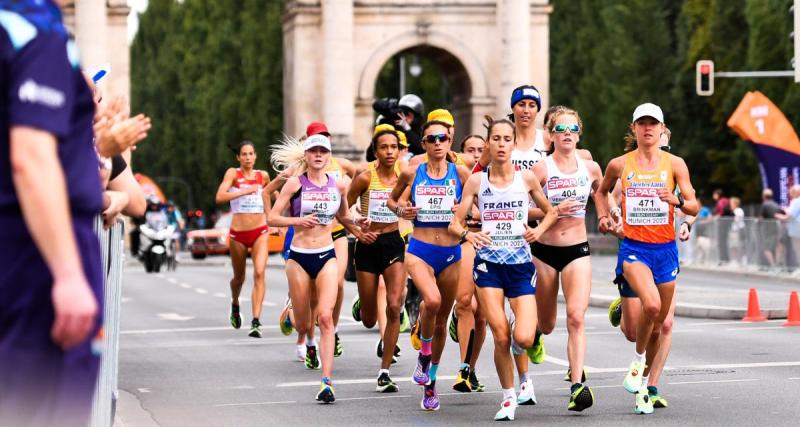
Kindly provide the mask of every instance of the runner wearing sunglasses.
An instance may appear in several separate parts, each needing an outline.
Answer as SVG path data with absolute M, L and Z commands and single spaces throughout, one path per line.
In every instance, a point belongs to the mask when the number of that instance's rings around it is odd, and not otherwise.
M 453 211 L 461 199 L 462 185 L 470 173 L 467 169 L 448 162 L 445 158 L 451 147 L 448 124 L 440 121 L 430 121 L 423 126 L 423 144 L 429 160 L 415 168 L 409 168 L 402 173 L 386 205 L 401 218 L 413 220 L 415 232 L 409 242 L 406 258 L 406 267 L 423 299 L 426 308 L 421 311 L 418 322 L 421 338 L 421 348 L 412 380 L 417 384 L 424 386 L 421 407 L 425 410 L 438 410 L 440 406 L 439 398 L 435 388 L 438 365 L 446 340 L 447 319 L 457 290 L 461 249 L 458 238 L 448 233 L 447 228 L 453 216 Z M 400 205 L 399 200 L 406 190 L 410 190 L 410 206 Z
M 536 329 L 536 304 L 534 296 L 536 289 L 532 285 L 535 269 L 532 263 L 529 243 L 534 242 L 556 221 L 556 213 L 545 197 L 534 173 L 529 170 L 515 168 L 511 161 L 515 138 L 514 125 L 508 118 L 489 122 L 488 131 L 488 144 L 492 165 L 485 172 L 473 174 L 466 183 L 462 201 L 449 227 L 450 232 L 476 248 L 473 271 L 479 300 L 491 327 L 494 341 L 494 358 L 503 393 L 500 410 L 495 414 L 494 420 L 514 420 L 518 403 L 514 388 L 514 367 L 509 350 L 512 346 L 531 347 Z M 532 198 L 545 214 L 540 225 L 534 229 L 527 226 L 528 201 Z M 477 203 L 482 223 L 481 232 L 472 232 L 463 225 L 475 202 Z M 509 323 L 504 310 L 507 297 L 517 323 Z
M 653 103 L 639 105 L 634 111 L 631 132 L 634 138 L 631 151 L 614 159 L 609 163 L 602 183 L 595 196 L 598 213 L 599 230 L 604 233 L 614 230 L 616 224 L 609 218 L 608 193 L 614 183 L 621 177 L 623 230 L 624 238 L 619 249 L 616 273 L 622 275 L 642 304 L 637 330 L 635 354 L 622 385 L 628 392 L 636 394 L 635 414 L 648 414 L 653 412 L 653 403 L 646 388 L 649 369 L 658 351 L 659 334 L 673 304 L 676 278 L 679 271 L 677 246 L 675 240 L 674 211 L 676 207 L 688 215 L 697 215 L 698 205 L 685 162 L 681 158 L 659 149 L 659 140 L 664 128 L 663 111 Z M 675 196 L 676 186 L 680 191 L 681 195 Z
M 602 171 L 596 162 L 583 159 L 576 153 L 581 134 L 581 121 L 577 112 L 567 108 L 561 108 L 552 114 L 546 126 L 552 138 L 552 154 L 534 166 L 534 172 L 548 199 L 558 214 L 558 221 L 531 246 L 537 273 L 536 280 L 537 294 L 536 298 L 539 330 L 546 335 L 552 332 L 556 324 L 558 288 L 561 283 L 566 302 L 567 327 L 568 337 L 567 350 L 570 368 L 567 374 L 572 385 L 568 410 L 581 411 L 592 406 L 594 399 L 593 393 L 589 387 L 585 386 L 584 361 L 586 345 L 584 318 L 589 302 L 591 286 L 591 263 L 585 223 L 586 203 L 602 179 Z

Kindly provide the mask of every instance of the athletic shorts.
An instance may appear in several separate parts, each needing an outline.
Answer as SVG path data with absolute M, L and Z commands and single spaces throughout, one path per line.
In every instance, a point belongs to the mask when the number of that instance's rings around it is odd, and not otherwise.
M 390 266 L 396 262 L 403 262 L 405 254 L 405 244 L 399 232 L 395 231 L 379 235 L 376 241 L 372 244 L 366 244 L 357 241 L 355 244 L 354 257 L 356 271 L 360 271 L 375 274 L 380 274 Z
M 297 262 L 310 277 L 312 279 L 316 279 L 319 273 L 331 259 L 336 260 L 333 244 L 325 247 L 312 249 L 300 248 L 293 246 L 290 247 L 289 259 Z
M 560 272 L 573 261 L 591 254 L 588 241 L 578 244 L 564 247 L 547 245 L 537 242 L 532 242 L 531 247 L 532 255 L 557 271 Z
M 514 298 L 526 295 L 535 295 L 536 289 L 535 284 L 536 271 L 532 262 L 528 262 L 517 264 L 503 264 L 486 261 L 477 256 L 474 261 L 473 272 L 473 276 L 476 286 L 483 288 L 488 287 L 502 289 L 506 298 Z
M 264 225 L 254 229 L 246 230 L 236 230 L 230 229 L 229 234 L 229 238 L 242 244 L 248 248 L 252 248 L 255 243 L 256 243 L 257 239 L 268 232 L 268 225 Z
M 625 238 L 620 244 L 616 269 L 617 276 L 623 275 L 623 262 L 631 263 L 636 262 L 641 262 L 651 270 L 655 284 L 658 285 L 675 281 L 679 271 L 679 266 L 677 245 L 675 241 L 659 244 L 645 243 Z
M 457 262 L 461 259 L 461 248 L 460 244 L 452 246 L 441 246 L 423 242 L 412 237 L 409 242 L 407 252 L 420 258 L 433 268 L 434 275 L 438 275 L 442 271 L 449 266 Z
M 331 232 L 332 240 L 334 241 L 340 238 L 346 237 L 347 232 L 345 228 L 343 227 L 338 229 Z

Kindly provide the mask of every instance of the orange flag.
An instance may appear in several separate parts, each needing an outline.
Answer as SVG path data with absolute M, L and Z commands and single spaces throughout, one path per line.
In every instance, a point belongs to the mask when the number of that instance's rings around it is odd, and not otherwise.
M 800 140 L 793 127 L 780 109 L 768 98 L 759 91 L 753 91 L 747 93 L 726 124 L 739 134 L 741 138 L 750 142 L 769 146 L 800 155 Z

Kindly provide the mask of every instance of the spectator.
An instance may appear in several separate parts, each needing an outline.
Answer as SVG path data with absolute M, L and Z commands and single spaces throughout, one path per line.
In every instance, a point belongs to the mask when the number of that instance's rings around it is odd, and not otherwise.
M 737 263 L 746 263 L 746 260 L 744 248 L 746 243 L 745 232 L 745 226 L 744 211 L 741 207 L 741 200 L 737 197 L 731 197 L 729 205 L 733 215 L 733 220 L 729 236 L 732 259 Z
M 713 214 L 711 210 L 708 206 L 701 206 L 694 226 L 695 240 L 694 263 L 702 264 L 708 261 L 711 243 L 710 236 L 710 227 L 713 226 Z
M 762 254 L 767 266 L 771 268 L 775 267 L 777 263 L 776 254 L 778 247 L 778 241 L 780 233 L 780 225 L 776 220 L 779 216 L 783 217 L 785 213 L 773 199 L 773 193 L 771 189 L 765 188 L 762 192 L 762 204 L 760 212 L 761 222 L 760 231 L 762 246 Z
M 96 341 L 101 340 L 102 273 L 99 243 L 93 229 L 95 217 L 102 209 L 101 181 L 93 141 L 94 105 L 91 92 L 74 57 L 74 43 L 69 39 L 60 8 L 66 1 L 17 0 L 0 2 L 4 19 L 0 23 L 0 158 L 0 256 L 3 264 L 0 286 L 0 423 L 4 425 L 38 425 L 87 426 L 100 360 Z
M 171 199 L 167 203 L 166 216 L 167 214 L 168 225 L 174 226 L 175 232 L 173 236 L 173 240 L 175 244 L 175 248 L 176 260 L 178 255 L 181 250 L 181 246 L 182 234 L 185 228 L 185 222 L 179 209 L 175 205 Z
M 724 197 L 724 192 L 720 189 L 715 189 L 712 195 L 715 205 L 713 216 L 717 224 L 717 234 L 719 263 L 721 264 L 730 262 L 729 247 L 729 233 L 731 228 L 733 213 L 730 207 L 730 202 L 728 198 Z
M 777 213 L 775 217 L 787 221 L 786 227 L 788 235 L 790 239 L 792 252 L 795 261 L 791 264 L 796 268 L 798 265 L 798 256 L 800 256 L 800 185 L 796 184 L 790 188 L 789 194 L 790 198 L 790 203 L 786 214 Z

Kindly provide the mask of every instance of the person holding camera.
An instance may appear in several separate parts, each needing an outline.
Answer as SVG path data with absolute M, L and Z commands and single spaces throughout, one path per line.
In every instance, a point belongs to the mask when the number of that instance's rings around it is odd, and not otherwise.
M 424 121 L 424 104 L 419 96 L 412 94 L 406 94 L 398 100 L 393 98 L 384 98 L 376 100 L 373 104 L 373 108 L 380 116 L 377 124 L 391 124 L 398 130 L 405 134 L 409 147 L 409 151 L 415 155 L 424 153 L 425 151 L 422 146 L 421 128 Z M 375 155 L 368 146 L 366 154 L 367 162 L 375 161 Z

